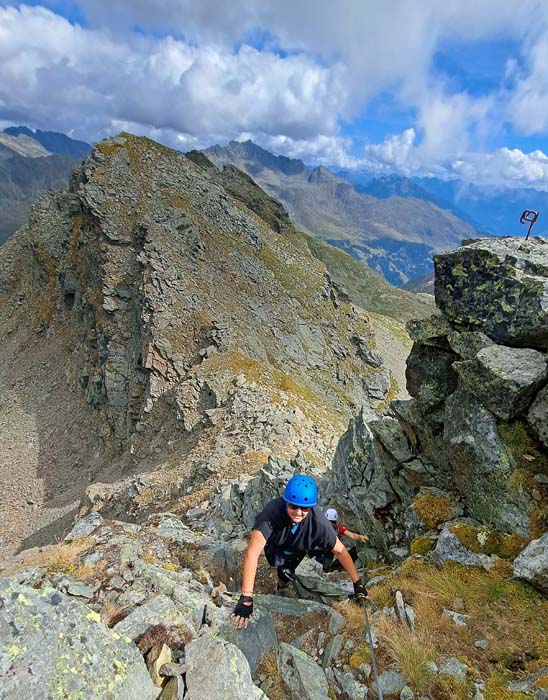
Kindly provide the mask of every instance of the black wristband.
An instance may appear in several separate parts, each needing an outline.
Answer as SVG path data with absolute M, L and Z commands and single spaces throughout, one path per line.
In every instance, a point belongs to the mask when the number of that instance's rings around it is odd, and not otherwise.
M 239 602 L 246 603 L 253 603 L 253 596 L 244 595 L 242 594 L 239 599 Z

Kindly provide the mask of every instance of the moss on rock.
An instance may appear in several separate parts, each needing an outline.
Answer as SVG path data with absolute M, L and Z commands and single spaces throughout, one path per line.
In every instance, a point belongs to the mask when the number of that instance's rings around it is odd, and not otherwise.
M 465 547 L 474 552 L 489 555 L 496 555 L 503 559 L 514 559 L 527 544 L 527 540 L 515 534 L 503 534 L 484 526 L 473 526 L 466 523 L 456 523 L 450 527 L 450 531 L 454 534 Z
M 432 537 L 425 536 L 423 537 L 417 537 L 412 540 L 410 544 L 410 555 L 422 555 L 427 553 L 433 550 L 436 543 L 436 539 Z
M 413 507 L 424 524 L 429 528 L 436 528 L 443 523 L 450 519 L 452 514 L 452 510 L 451 503 L 447 497 L 443 496 L 436 496 L 432 494 L 422 494 L 417 497 L 413 503 Z

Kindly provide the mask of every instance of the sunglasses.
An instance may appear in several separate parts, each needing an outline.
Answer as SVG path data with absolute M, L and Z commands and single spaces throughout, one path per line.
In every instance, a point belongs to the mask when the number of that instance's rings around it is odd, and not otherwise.
M 289 510 L 295 511 L 299 510 L 303 512 L 309 512 L 311 509 L 311 507 L 307 507 L 297 506 L 291 504 L 287 504 Z

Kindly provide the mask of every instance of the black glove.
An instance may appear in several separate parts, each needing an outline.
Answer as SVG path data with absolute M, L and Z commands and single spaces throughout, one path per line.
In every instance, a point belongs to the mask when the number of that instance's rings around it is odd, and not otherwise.
M 354 595 L 357 600 L 361 600 L 365 601 L 368 596 L 367 590 L 363 584 L 359 580 L 353 583 L 354 589 Z
M 250 617 L 253 611 L 253 597 L 249 596 L 241 595 L 234 609 L 233 614 L 236 617 L 241 617 L 247 619 Z

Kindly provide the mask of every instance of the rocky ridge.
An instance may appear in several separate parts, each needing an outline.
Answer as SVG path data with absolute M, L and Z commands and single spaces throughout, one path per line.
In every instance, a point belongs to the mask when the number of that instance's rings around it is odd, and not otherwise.
M 289 223 L 285 210 L 235 167 L 220 173 L 202 157 L 188 157 L 149 141 L 126 134 L 97 145 L 87 159 L 74 171 L 68 190 L 47 193 L 35 204 L 29 223 L 3 247 L 0 260 L 1 324 L 14 371 L 37 355 L 37 346 L 53 347 L 70 387 L 70 414 L 78 418 L 82 450 L 93 454 L 84 470 L 78 463 L 62 464 L 66 456 L 50 454 L 45 499 L 59 500 L 69 473 L 71 496 L 62 502 L 73 509 L 74 487 L 85 488 L 90 482 L 128 480 L 110 488 L 111 496 L 127 488 L 135 493 L 134 475 L 148 472 L 137 490 L 144 512 L 179 488 L 181 493 L 214 484 L 217 472 L 253 474 L 272 454 L 290 458 L 301 452 L 305 460 L 326 468 L 347 419 L 364 404 L 382 412 L 400 388 L 377 350 L 376 324 L 349 297 Z M 12 508 L 21 498 L 7 473 L 7 486 Z M 59 387 L 46 389 L 51 368 L 45 371 L 44 397 L 58 395 Z M 38 443 L 38 469 L 44 472 L 39 459 L 45 436 Z M 27 374 L 24 383 L 32 391 L 33 383 Z M 10 385 L 16 403 L 19 390 Z
M 471 518 L 470 527 L 489 527 L 517 538 L 539 537 L 547 528 L 548 479 L 546 386 L 548 382 L 547 348 L 548 310 L 546 303 L 548 284 L 548 246 L 544 239 L 523 240 L 513 238 L 472 240 L 458 250 L 436 257 L 436 300 L 442 314 L 423 321 L 410 322 L 408 328 L 414 344 L 407 361 L 407 389 L 413 398 L 391 402 L 392 415 L 369 421 L 362 415 L 352 420 L 336 451 L 332 492 L 343 510 L 357 518 L 358 526 L 378 533 L 377 544 L 385 551 L 391 547 L 413 547 L 413 537 L 430 536 L 429 519 L 420 517 L 426 506 L 417 506 L 417 497 L 442 515 L 440 523 L 453 520 L 455 515 Z

